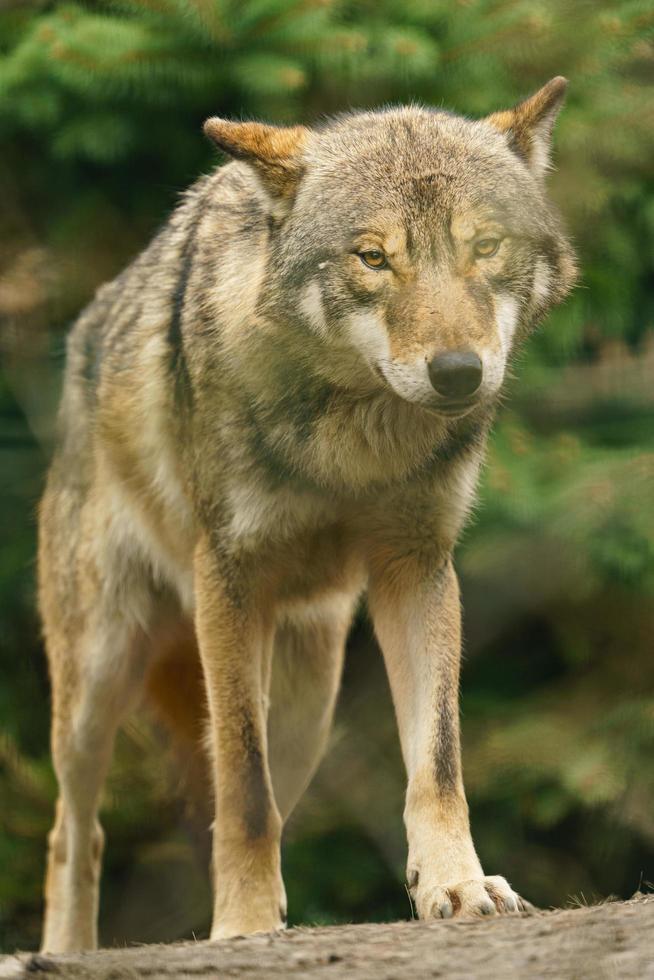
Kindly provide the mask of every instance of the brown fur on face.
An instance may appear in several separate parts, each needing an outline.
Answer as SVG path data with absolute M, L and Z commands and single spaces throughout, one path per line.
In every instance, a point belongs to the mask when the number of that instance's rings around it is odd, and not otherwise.
M 574 257 L 544 188 L 542 150 L 562 93 L 556 81 L 514 110 L 478 122 L 414 106 L 342 116 L 316 129 L 208 120 L 205 131 L 235 161 L 196 182 L 154 240 L 117 279 L 102 288 L 71 330 L 60 418 L 60 440 L 40 509 L 39 589 L 53 692 L 52 747 L 60 794 L 49 850 L 43 947 L 54 952 L 95 946 L 102 835 L 96 814 L 117 728 L 145 686 L 187 741 L 197 740 L 208 707 L 207 745 L 214 792 L 214 938 L 281 927 L 286 911 L 279 850 L 282 825 L 316 768 L 329 732 L 349 623 L 364 588 L 388 670 L 408 777 L 406 817 L 412 892 L 422 918 L 517 910 L 520 901 L 503 878 L 484 876 L 470 836 L 460 765 L 457 697 L 460 636 L 458 587 L 449 556 L 472 503 L 493 410 L 511 354 L 574 280 Z M 483 365 L 483 381 L 465 406 L 448 407 L 430 382 L 429 360 L 447 351 L 475 352 Z M 190 680 L 171 688 L 181 662 Z

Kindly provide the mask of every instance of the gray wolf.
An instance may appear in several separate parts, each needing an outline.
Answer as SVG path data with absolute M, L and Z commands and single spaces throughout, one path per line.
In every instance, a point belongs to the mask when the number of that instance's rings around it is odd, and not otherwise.
M 315 771 L 329 733 L 350 620 L 363 591 L 387 667 L 406 767 L 407 881 L 420 918 L 516 912 L 522 902 L 502 876 L 485 876 L 472 841 L 461 772 L 458 709 L 461 610 L 451 552 L 473 501 L 487 435 L 510 359 L 537 323 L 568 293 L 575 279 L 574 255 L 545 189 L 551 134 L 567 82 L 558 77 L 518 106 L 477 121 L 416 106 L 347 114 L 310 129 L 208 119 L 204 131 L 232 161 L 197 182 L 144 252 L 117 279 L 101 288 L 70 332 L 57 448 L 40 509 L 39 589 L 52 686 L 52 753 L 60 790 L 49 846 L 43 948 L 54 953 L 97 945 L 98 882 L 104 838 L 96 814 L 116 730 L 145 687 L 178 700 L 179 715 L 207 728 L 214 806 L 212 939 L 281 928 L 287 911 L 279 854 L 282 826 Z M 173 667 L 175 649 L 201 665 L 201 684 L 184 692 Z

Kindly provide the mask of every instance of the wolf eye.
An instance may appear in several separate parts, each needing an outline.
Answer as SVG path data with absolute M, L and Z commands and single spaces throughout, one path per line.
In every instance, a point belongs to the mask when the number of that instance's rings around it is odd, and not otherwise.
M 474 254 L 478 257 L 488 258 L 494 255 L 498 250 L 500 243 L 500 239 L 494 238 L 486 238 L 477 241 L 474 246 Z
M 373 249 L 358 253 L 357 253 L 363 264 L 372 269 L 379 270 L 385 268 L 387 265 L 387 261 L 386 257 L 382 251 Z

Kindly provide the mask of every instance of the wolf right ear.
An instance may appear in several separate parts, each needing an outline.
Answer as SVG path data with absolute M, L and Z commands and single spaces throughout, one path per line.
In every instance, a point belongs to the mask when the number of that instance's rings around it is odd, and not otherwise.
M 524 159 L 537 177 L 543 178 L 549 166 L 551 136 L 555 121 L 564 100 L 568 82 L 564 77 L 558 75 L 530 97 L 509 110 L 494 113 L 484 120 L 498 130 L 506 135 L 513 150 Z
M 204 133 L 222 150 L 234 158 L 250 164 L 257 173 L 264 187 L 279 204 L 290 203 L 304 170 L 302 153 L 310 131 L 303 126 L 289 127 L 279 127 L 253 122 L 234 122 L 211 116 L 203 125 Z

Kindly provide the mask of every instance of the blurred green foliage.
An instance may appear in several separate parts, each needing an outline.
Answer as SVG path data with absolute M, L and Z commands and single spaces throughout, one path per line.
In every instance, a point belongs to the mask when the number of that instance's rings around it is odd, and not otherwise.
M 7 0 L 0 11 L 0 318 L 0 456 L 2 547 L 0 554 L 0 946 L 37 944 L 44 845 L 55 791 L 47 751 L 47 683 L 34 606 L 35 509 L 50 446 L 64 329 L 101 281 L 113 276 L 146 241 L 187 183 L 215 162 L 198 129 L 207 115 L 310 121 L 340 109 L 414 99 L 475 115 L 509 105 L 557 73 L 571 77 L 570 97 L 557 129 L 553 193 L 566 215 L 580 252 L 583 284 L 531 342 L 519 365 L 491 444 L 478 513 L 459 550 L 467 640 L 463 701 L 466 779 L 477 843 L 488 871 L 506 873 L 518 889 L 537 903 L 562 903 L 571 895 L 627 895 L 654 873 L 654 306 L 654 3 L 602 0 L 309 0 Z M 411 913 L 403 888 L 402 769 L 385 678 L 366 626 L 355 629 L 332 749 L 288 832 L 285 860 L 291 919 L 304 922 L 401 917 Z M 169 939 L 207 930 L 206 817 L 186 808 L 162 737 L 142 716 L 121 736 L 103 813 L 109 839 L 101 925 L 105 941 Z

